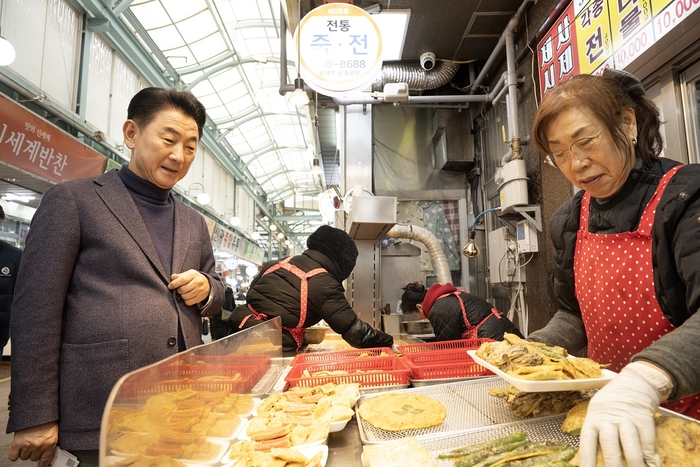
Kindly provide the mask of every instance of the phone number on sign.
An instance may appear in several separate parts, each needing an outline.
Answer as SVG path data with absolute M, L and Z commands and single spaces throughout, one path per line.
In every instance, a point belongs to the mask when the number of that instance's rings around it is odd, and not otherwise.
M 335 62 L 331 60 L 326 60 L 328 61 L 314 62 L 314 69 L 327 68 L 356 69 L 364 69 L 366 66 L 366 60 L 342 60 Z

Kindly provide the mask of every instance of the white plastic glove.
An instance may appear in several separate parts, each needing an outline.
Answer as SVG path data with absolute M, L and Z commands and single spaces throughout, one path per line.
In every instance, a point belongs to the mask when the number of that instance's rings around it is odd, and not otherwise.
M 401 353 L 398 348 L 396 344 L 392 344 L 391 346 L 391 350 L 398 354 L 400 354 Z
M 653 415 L 658 409 L 660 402 L 671 393 L 672 382 L 665 372 L 650 364 L 639 362 L 631 362 L 614 379 L 605 386 L 591 399 L 580 437 L 580 450 L 581 467 L 595 467 L 597 452 L 599 443 L 602 450 L 606 467 L 622 467 L 621 447 L 628 467 L 661 467 L 660 459 L 656 451 L 656 433 Z

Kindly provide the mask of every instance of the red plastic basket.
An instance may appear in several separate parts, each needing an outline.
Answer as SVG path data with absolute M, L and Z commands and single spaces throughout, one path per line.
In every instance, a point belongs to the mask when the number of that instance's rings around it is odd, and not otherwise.
M 478 349 L 484 342 L 496 342 L 495 340 L 487 338 L 479 338 L 475 339 L 465 339 L 445 341 L 403 345 L 397 346 L 398 350 L 404 355 L 417 353 L 448 350 L 467 349 Z
M 309 387 L 326 384 L 332 382 L 337 384 L 346 383 L 360 383 L 360 387 L 393 386 L 410 384 L 408 379 L 409 373 L 408 369 L 399 358 L 377 358 L 375 359 L 362 359 L 340 362 L 321 364 L 299 365 L 293 366 L 285 378 L 292 388 L 294 386 Z M 321 371 L 347 371 L 349 374 L 313 376 L 304 376 L 304 370 L 311 374 Z
M 472 358 L 462 349 L 457 350 L 439 351 L 409 354 L 400 357 L 408 367 L 412 379 L 416 380 L 429 379 L 476 377 L 493 375 L 493 372 L 474 362 Z
M 316 364 L 361 359 L 370 357 L 375 358 L 396 358 L 397 354 L 389 347 L 377 348 L 357 349 L 328 352 L 319 352 L 299 354 L 295 356 L 290 365 L 295 366 L 305 364 Z
M 238 357 L 234 360 L 223 357 L 198 357 L 199 364 L 174 364 L 160 365 L 136 374 L 124 381 L 119 391 L 119 398 L 131 398 L 142 399 L 165 392 L 175 392 L 185 389 L 192 389 L 202 391 L 218 391 L 225 390 L 235 393 L 246 393 L 257 383 L 271 365 L 269 356 L 246 356 Z M 216 376 L 217 380 L 200 380 L 211 376 Z M 239 359 L 249 365 L 238 363 Z M 223 361 L 234 362 L 224 365 Z

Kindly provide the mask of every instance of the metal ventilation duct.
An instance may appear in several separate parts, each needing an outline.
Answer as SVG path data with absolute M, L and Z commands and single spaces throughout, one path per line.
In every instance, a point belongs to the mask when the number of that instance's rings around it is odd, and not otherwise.
M 421 91 L 438 88 L 450 82 L 459 68 L 459 63 L 444 61 L 438 61 L 433 69 L 428 71 L 423 69 L 418 63 L 414 64 L 386 64 L 382 67 L 381 72 L 377 79 L 372 84 L 372 91 L 382 91 L 385 84 L 390 83 L 407 83 L 410 91 Z

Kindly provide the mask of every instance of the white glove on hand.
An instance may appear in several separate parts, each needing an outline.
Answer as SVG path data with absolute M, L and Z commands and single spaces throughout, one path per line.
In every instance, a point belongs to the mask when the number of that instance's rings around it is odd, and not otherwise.
M 629 467 L 661 467 L 660 459 L 656 452 L 655 427 L 653 416 L 664 397 L 668 396 L 673 385 L 669 377 L 655 366 L 640 362 L 633 362 L 628 365 L 610 382 L 605 386 L 591 399 L 580 437 L 580 451 L 581 467 L 595 467 L 597 452 L 599 443 L 602 450 L 606 467 L 622 467 L 621 448 Z
M 402 353 L 398 350 L 398 348 L 396 344 L 392 344 L 391 346 L 391 350 L 398 354 Z

